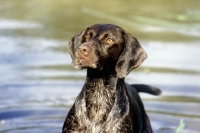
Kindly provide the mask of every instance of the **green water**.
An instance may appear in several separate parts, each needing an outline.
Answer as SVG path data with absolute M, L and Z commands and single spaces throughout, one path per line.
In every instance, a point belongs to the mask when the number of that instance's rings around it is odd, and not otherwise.
M 36 132 L 40 133 L 47 132 L 60 132 L 68 108 L 71 106 L 83 85 L 85 79 L 86 71 L 75 70 L 71 64 L 71 59 L 68 53 L 67 44 L 70 39 L 86 27 L 92 24 L 99 23 L 111 23 L 121 27 L 137 38 L 147 53 L 148 57 L 140 67 L 129 74 L 126 79 L 128 83 L 141 83 L 153 85 L 161 89 L 163 93 L 158 97 L 141 94 L 146 109 L 150 117 L 152 124 L 155 133 L 174 133 L 179 124 L 183 121 L 185 125 L 183 131 L 187 133 L 198 133 L 200 130 L 199 126 L 200 120 L 200 58 L 200 0 L 170 0 L 166 1 L 156 0 L 116 0 L 109 1 L 103 0 L 99 1 L 85 0 L 0 0 L 0 93 L 0 132 Z
M 129 32 L 133 34 L 140 40 L 148 40 L 178 42 L 199 41 L 200 39 L 199 35 L 200 31 L 199 23 L 200 19 L 200 13 L 199 9 L 200 5 L 200 0 L 180 0 L 172 1 L 150 0 L 152 1 L 145 0 L 139 1 L 129 0 L 123 1 L 125 0 L 110 1 L 102 0 L 101 2 L 89 0 L 60 0 L 56 1 L 42 0 L 1 0 L 0 13 L 1 17 L 6 18 L 12 19 L 32 21 L 41 23 L 44 27 L 32 30 L 16 30 L 11 33 L 6 34 L 11 34 L 25 36 L 41 36 L 46 38 L 50 38 L 66 40 L 69 39 L 78 32 L 85 27 L 95 23 L 113 23 L 122 27 Z

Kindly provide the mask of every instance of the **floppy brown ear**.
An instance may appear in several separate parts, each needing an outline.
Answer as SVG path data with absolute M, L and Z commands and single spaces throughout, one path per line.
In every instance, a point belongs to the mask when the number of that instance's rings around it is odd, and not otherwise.
M 131 70 L 136 68 L 140 66 L 142 63 L 147 57 L 146 53 L 139 43 L 136 38 L 134 38 L 131 34 L 127 33 L 123 36 L 125 41 L 124 48 L 124 49 L 117 62 L 115 69 L 119 78 L 122 78 L 129 74 Z
M 68 46 L 68 50 L 70 55 L 72 59 L 72 65 L 77 69 L 81 69 L 80 65 L 76 62 L 76 57 L 75 53 L 78 48 L 78 46 L 82 43 L 83 39 L 83 34 L 84 36 L 85 32 L 86 29 L 80 32 L 80 33 L 76 35 L 69 41 Z

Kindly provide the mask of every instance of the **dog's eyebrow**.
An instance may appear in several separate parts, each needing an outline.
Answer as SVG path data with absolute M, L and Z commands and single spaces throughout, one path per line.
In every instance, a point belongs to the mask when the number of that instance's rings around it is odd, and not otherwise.
M 85 34 L 90 34 L 95 32 L 92 30 L 86 30 Z
M 109 36 L 108 33 L 104 33 L 106 34 L 103 34 L 103 38 L 107 38 Z
M 101 34 L 99 38 L 101 39 L 110 38 L 115 39 L 116 37 L 116 35 L 111 32 L 106 32 L 102 34 Z

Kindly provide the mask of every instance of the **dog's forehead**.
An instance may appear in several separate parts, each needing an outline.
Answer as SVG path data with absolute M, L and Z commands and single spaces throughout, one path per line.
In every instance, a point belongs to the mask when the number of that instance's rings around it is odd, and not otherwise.
M 110 33 L 114 33 L 112 34 L 116 33 L 115 34 L 125 30 L 122 29 L 122 28 L 115 25 L 109 24 L 94 24 L 96 25 L 89 26 L 87 29 L 89 32 L 90 30 L 93 31 L 100 33 L 105 32 Z

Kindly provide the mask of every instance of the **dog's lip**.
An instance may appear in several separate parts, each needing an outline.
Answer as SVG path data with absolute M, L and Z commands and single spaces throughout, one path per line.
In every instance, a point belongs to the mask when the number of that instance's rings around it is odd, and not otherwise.
M 75 68 L 75 65 L 74 64 L 75 69 L 77 67 L 78 68 L 80 69 L 81 68 L 88 68 L 88 67 L 96 69 L 97 67 L 98 62 L 90 60 L 91 59 L 87 56 L 82 55 L 78 53 L 76 53 L 76 57 L 75 61 L 76 67 Z
M 83 61 L 87 61 L 88 62 L 87 58 L 85 57 L 79 57 L 80 62 Z
M 97 63 L 95 62 L 96 63 L 92 63 L 91 66 L 93 68 L 97 68 Z
M 87 59 L 83 58 L 78 58 L 79 62 L 78 60 L 79 63 L 77 64 L 80 68 L 80 66 L 84 68 L 90 67 L 93 68 L 97 68 L 97 62 L 90 63 Z
M 89 67 L 93 68 L 97 68 L 97 63 L 96 62 L 92 63 L 90 63 L 85 60 L 80 60 L 80 65 L 83 67 L 87 67 L 85 68 Z
M 74 65 L 74 68 L 77 69 L 83 69 L 81 65 Z
M 83 61 L 87 61 L 88 63 L 88 60 L 86 56 L 78 56 L 77 60 L 78 58 L 80 62 L 82 60 Z

